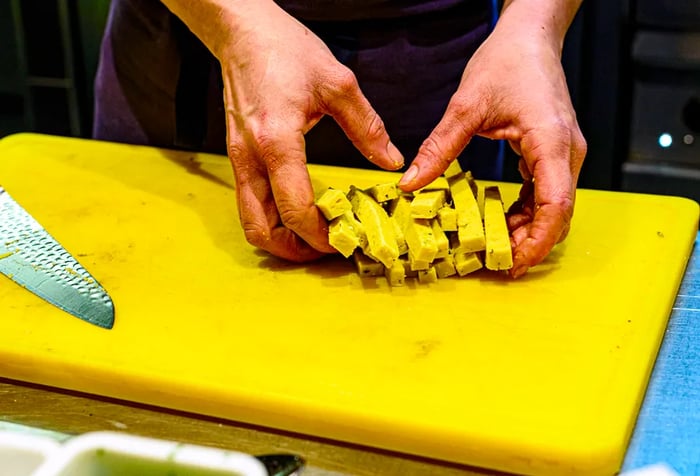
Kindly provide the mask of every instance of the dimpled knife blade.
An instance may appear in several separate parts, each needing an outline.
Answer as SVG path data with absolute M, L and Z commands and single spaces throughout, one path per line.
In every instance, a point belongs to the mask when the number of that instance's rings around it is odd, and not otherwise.
M 112 300 L 104 289 L 76 259 L 64 248 L 0 186 L 0 272 L 28 290 L 61 309 L 85 321 L 110 330 L 114 323 L 114 308 Z

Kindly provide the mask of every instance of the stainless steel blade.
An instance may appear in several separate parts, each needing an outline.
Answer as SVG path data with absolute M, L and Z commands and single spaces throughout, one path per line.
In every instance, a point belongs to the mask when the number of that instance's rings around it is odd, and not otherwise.
M 114 305 L 108 294 L 83 266 L 0 186 L 0 271 L 12 280 L 59 308 L 83 320 L 104 328 L 111 329 L 114 323 Z

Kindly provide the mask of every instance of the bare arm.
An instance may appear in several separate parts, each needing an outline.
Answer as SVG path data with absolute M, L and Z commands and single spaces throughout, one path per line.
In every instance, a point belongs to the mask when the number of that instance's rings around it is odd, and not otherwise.
M 338 62 L 323 42 L 303 25 L 270 0 L 163 0 L 169 9 L 191 29 L 219 60 L 222 70 L 227 129 L 227 149 L 234 171 L 241 224 L 249 242 L 278 256 L 295 261 L 307 261 L 335 251 L 329 244 L 326 221 L 314 203 L 314 195 L 306 164 L 304 136 L 324 115 L 331 115 L 353 143 L 369 160 L 383 168 L 396 169 L 403 166 L 403 157 L 390 141 L 381 119 L 361 92 L 354 74 Z

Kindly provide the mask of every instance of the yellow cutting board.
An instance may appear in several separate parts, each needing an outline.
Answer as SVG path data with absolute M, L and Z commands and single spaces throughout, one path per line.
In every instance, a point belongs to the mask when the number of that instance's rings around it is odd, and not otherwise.
M 113 296 L 117 321 L 110 331 L 77 320 L 0 276 L 0 376 L 166 407 L 482 467 L 527 474 L 612 474 L 619 469 L 697 229 L 699 205 L 687 199 L 585 190 L 580 191 L 571 235 L 545 261 L 517 281 L 490 272 L 391 289 L 383 278 L 359 278 L 350 262 L 336 256 L 310 265 L 289 264 L 255 250 L 244 239 L 238 220 L 231 167 L 225 157 L 22 133 L 0 140 L 0 183 L 75 256 Z M 311 166 L 315 188 L 365 186 L 397 179 L 396 173 Z M 516 197 L 518 185 L 502 183 L 506 205 Z

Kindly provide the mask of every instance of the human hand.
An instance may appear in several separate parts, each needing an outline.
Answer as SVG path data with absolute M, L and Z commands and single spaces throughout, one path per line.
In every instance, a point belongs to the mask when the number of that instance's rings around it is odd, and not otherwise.
M 218 33 L 203 28 L 199 36 L 219 60 L 222 70 L 227 131 L 227 148 L 234 172 L 241 223 L 247 240 L 252 244 L 282 258 L 300 262 L 314 259 L 324 254 L 337 252 L 328 244 L 327 222 L 314 203 L 314 194 L 306 165 L 304 135 L 325 115 L 332 116 L 360 152 L 377 166 L 393 170 L 403 167 L 403 157 L 391 143 L 382 121 L 360 90 L 354 74 L 338 62 L 320 39 L 271 1 L 257 0 L 253 2 L 219 2 L 217 14 L 208 16 Z M 185 2 L 181 2 L 181 17 L 192 14 L 195 34 L 198 26 L 205 21 L 201 13 L 188 11 Z
M 587 147 L 576 120 L 561 63 L 561 42 L 551 30 L 533 21 L 531 12 L 524 9 L 521 2 L 515 2 L 503 14 L 494 31 L 469 61 L 457 91 L 453 96 L 442 119 L 420 148 L 411 166 L 399 184 L 404 191 L 412 191 L 426 185 L 439 176 L 462 151 L 474 135 L 508 140 L 514 151 L 520 156 L 519 169 L 524 181 L 518 201 L 510 208 L 508 219 L 514 256 L 512 277 L 518 277 L 543 260 L 555 245 L 566 237 L 573 214 L 577 181 Z

